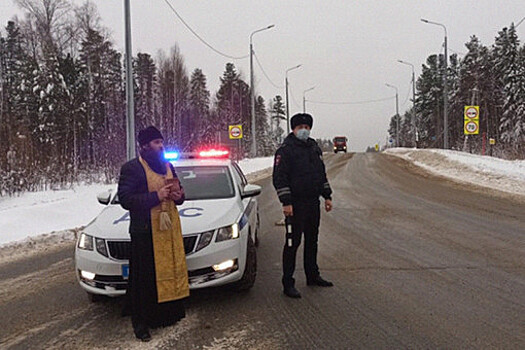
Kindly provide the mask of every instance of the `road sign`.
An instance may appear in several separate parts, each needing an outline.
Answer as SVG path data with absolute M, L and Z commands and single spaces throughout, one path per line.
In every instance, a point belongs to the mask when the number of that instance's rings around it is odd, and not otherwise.
M 464 125 L 464 134 L 467 135 L 475 135 L 479 134 L 479 120 L 465 120 Z
M 465 106 L 464 109 L 464 119 L 467 120 L 479 120 L 479 106 Z
M 379 144 L 375 144 L 375 151 L 378 152 L 379 150 Z
M 229 138 L 232 139 L 241 139 L 243 138 L 242 125 L 229 125 Z

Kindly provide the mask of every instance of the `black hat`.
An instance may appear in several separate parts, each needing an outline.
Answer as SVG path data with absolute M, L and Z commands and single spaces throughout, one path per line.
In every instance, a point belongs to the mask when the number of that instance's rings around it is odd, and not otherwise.
M 309 125 L 311 129 L 313 124 L 313 119 L 311 115 L 306 113 L 299 113 L 294 115 L 291 119 L 291 125 L 292 131 L 296 126 L 304 124 Z
M 154 126 L 150 126 L 145 129 L 141 130 L 138 134 L 138 142 L 140 146 L 147 144 L 153 140 L 158 139 L 164 139 L 162 135 L 159 130 L 155 127 Z

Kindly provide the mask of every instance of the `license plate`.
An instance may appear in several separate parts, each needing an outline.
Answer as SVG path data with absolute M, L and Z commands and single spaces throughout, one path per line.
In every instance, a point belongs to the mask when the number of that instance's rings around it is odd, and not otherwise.
M 129 275 L 129 265 L 122 265 L 122 276 L 124 279 L 128 279 Z

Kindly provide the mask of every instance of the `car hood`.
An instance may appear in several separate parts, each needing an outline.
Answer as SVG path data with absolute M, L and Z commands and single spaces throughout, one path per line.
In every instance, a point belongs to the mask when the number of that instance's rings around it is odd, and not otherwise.
M 189 235 L 207 231 L 222 227 L 231 225 L 237 221 L 240 217 L 242 208 L 241 203 L 234 198 L 224 199 L 188 201 L 178 207 L 183 235 Z M 84 232 L 93 236 L 106 239 L 129 239 L 129 212 L 117 204 L 111 204 L 106 207 L 95 219 L 84 228 Z

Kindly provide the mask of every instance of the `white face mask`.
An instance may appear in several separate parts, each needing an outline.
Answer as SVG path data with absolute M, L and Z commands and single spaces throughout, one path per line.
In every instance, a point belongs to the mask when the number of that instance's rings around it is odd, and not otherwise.
M 296 137 L 301 140 L 304 141 L 305 141 L 309 138 L 310 134 L 310 130 L 306 129 L 299 129 L 296 134 Z

